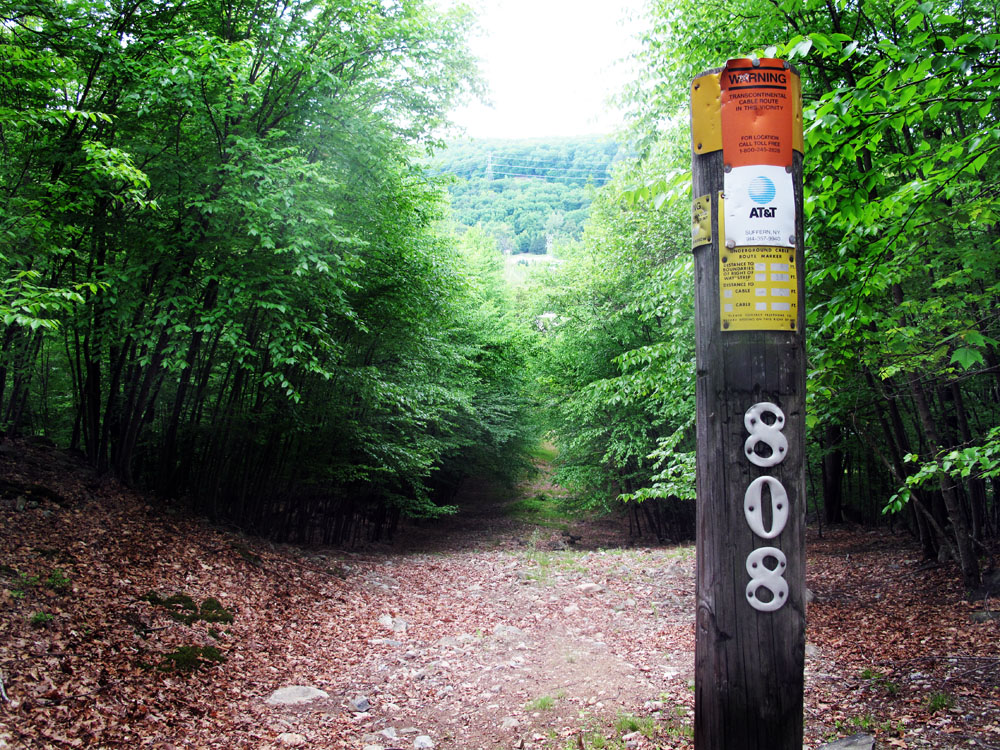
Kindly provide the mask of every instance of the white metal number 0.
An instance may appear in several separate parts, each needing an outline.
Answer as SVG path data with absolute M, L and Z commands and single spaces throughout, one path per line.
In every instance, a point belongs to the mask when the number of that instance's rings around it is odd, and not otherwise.
M 754 464 L 761 467 L 772 467 L 782 462 L 787 454 L 788 441 L 782 432 L 785 422 L 785 414 L 776 404 L 761 401 L 749 408 L 744 415 L 744 425 L 750 434 L 744 444 L 745 456 Z M 780 548 L 762 547 L 751 552 L 746 561 L 746 568 L 751 578 L 745 591 L 751 606 L 759 611 L 769 612 L 779 609 L 788 599 L 788 584 L 783 575 L 788 561 Z M 759 538 L 770 539 L 777 537 L 785 527 L 789 512 L 787 491 L 775 477 L 763 476 L 754 480 L 747 488 L 744 498 L 744 514 L 750 528 Z M 765 485 L 769 490 L 771 506 L 771 529 L 764 529 L 763 497 Z M 756 451 L 758 443 L 764 443 L 770 450 L 770 455 L 764 456 Z M 770 593 L 768 601 L 763 601 L 756 595 L 762 587 Z M 770 425 L 761 418 L 768 412 L 775 417 Z M 773 569 L 766 566 L 763 561 L 771 557 L 776 561 Z
M 784 528 L 788 518 L 788 499 L 786 490 L 778 480 L 769 476 L 763 476 L 754 480 L 746 490 L 744 501 L 744 511 L 747 522 L 753 532 L 758 536 L 765 539 L 771 539 L 779 535 Z M 763 490 L 765 486 L 769 486 L 772 514 L 771 529 L 764 529 L 763 500 Z

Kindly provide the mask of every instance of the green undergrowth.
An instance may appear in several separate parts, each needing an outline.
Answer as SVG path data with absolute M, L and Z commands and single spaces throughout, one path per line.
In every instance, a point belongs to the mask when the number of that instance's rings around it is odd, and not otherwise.
M 587 553 L 580 551 L 550 551 L 537 548 L 538 535 L 534 533 L 529 541 L 529 548 L 526 552 L 522 553 L 528 566 L 525 572 L 526 579 L 545 584 L 551 582 L 552 576 L 571 574 L 586 574 L 588 570 L 581 560 Z
M 552 443 L 542 442 L 533 446 L 528 452 L 529 457 L 535 460 L 549 463 L 554 462 L 558 455 L 558 449 Z
M 568 503 L 568 498 L 559 492 L 553 492 L 551 487 L 546 489 L 537 486 L 527 490 L 525 496 L 519 498 L 507 506 L 507 512 L 517 520 L 547 528 L 554 528 L 564 531 L 568 529 L 571 521 L 579 517 L 580 513 L 574 512 Z M 537 464 L 534 468 L 535 477 L 543 476 L 547 477 L 552 471 L 549 467 L 558 455 L 558 449 L 549 442 L 540 442 L 533 445 L 528 451 L 529 458 Z
M 179 591 L 165 598 L 152 590 L 141 598 L 175 621 L 190 626 L 202 621 L 211 625 L 232 623 L 234 619 L 233 613 L 227 609 L 215 597 L 209 597 L 203 600 L 200 605 L 188 594 Z M 190 646 L 180 647 L 175 650 L 156 657 L 159 661 L 151 663 L 144 660 L 137 662 L 140 668 L 148 670 L 154 669 L 163 672 L 195 672 L 223 662 L 227 659 L 216 646 Z M 145 639 L 153 629 L 140 622 L 137 626 L 137 631 Z M 217 640 L 221 640 L 224 634 L 214 627 L 208 627 L 207 634 Z
M 555 698 L 548 695 L 544 695 L 530 701 L 525 706 L 525 710 L 529 712 L 544 711 L 551 710 L 555 704 Z
M 615 729 L 619 734 L 624 735 L 638 732 L 648 739 L 652 739 L 656 732 L 656 725 L 655 720 L 651 717 L 641 717 L 628 713 L 618 715 L 615 722 Z
M 577 734 L 567 739 L 561 750 L 626 750 L 634 744 L 631 739 L 627 742 L 625 738 L 637 733 L 653 743 L 667 736 L 674 740 L 694 737 L 690 723 L 673 716 L 666 717 L 665 724 L 663 717 L 653 716 L 639 716 L 621 711 L 610 726 L 595 717 L 588 719 L 582 715 L 584 726 Z
M 64 571 L 59 568 L 53 568 L 46 574 L 27 574 L 5 564 L 0 570 L 0 574 L 11 579 L 10 592 L 14 599 L 23 599 L 32 589 L 47 589 L 56 593 L 64 593 L 70 587 L 70 580 Z
M 40 628 L 46 626 L 54 619 L 54 615 L 43 611 L 39 611 L 32 614 L 29 619 L 32 626 Z
M 834 731 L 827 734 L 826 740 L 833 740 L 841 736 L 852 734 L 859 731 L 867 733 L 875 733 L 888 736 L 893 735 L 901 737 L 905 731 L 904 725 L 900 722 L 894 723 L 890 720 L 880 720 L 870 713 L 853 716 L 846 719 L 836 719 L 834 723 Z
M 898 685 L 890 679 L 885 674 L 870 668 L 865 668 L 861 673 L 861 678 L 866 681 L 874 688 L 882 690 L 892 697 L 898 693 Z
M 950 695 L 944 692 L 934 692 L 927 698 L 926 705 L 928 713 L 933 714 L 939 711 L 946 710 L 952 707 L 954 702 Z
M 564 530 L 568 530 L 570 522 L 574 519 L 574 515 L 566 510 L 560 498 L 554 497 L 544 492 L 538 492 L 532 496 L 521 498 L 508 505 L 508 513 L 517 520 L 543 527 Z
M 671 737 L 693 739 L 694 733 L 688 710 L 683 705 L 675 705 L 672 710 L 664 710 L 660 719 L 660 730 L 664 734 Z M 666 698 L 668 696 L 660 696 Z

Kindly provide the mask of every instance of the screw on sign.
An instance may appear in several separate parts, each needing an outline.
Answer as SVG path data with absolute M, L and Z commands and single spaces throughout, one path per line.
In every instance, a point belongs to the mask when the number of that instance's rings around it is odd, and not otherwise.
M 769 402 L 761 402 L 749 407 L 744 416 L 744 425 L 750 434 L 743 445 L 746 456 L 751 463 L 764 468 L 772 467 L 782 462 L 787 455 L 788 441 L 782 432 L 786 418 L 779 406 Z M 759 611 L 771 612 L 781 608 L 788 599 L 788 585 L 783 575 L 788 562 L 784 553 L 776 547 L 767 546 L 755 549 L 747 556 L 746 569 L 751 578 L 745 590 L 750 606 Z M 752 481 L 744 495 L 744 512 L 748 525 L 755 535 L 764 539 L 772 539 L 778 536 L 785 527 L 789 512 L 787 491 L 775 477 L 763 476 Z M 763 507 L 765 486 L 769 489 L 771 508 L 771 528 L 765 528 Z M 761 587 L 770 593 L 770 598 L 763 600 L 757 595 Z M 762 419 L 765 414 L 773 415 L 774 420 L 771 425 Z M 769 568 L 764 562 L 769 558 L 775 560 L 775 568 Z M 759 444 L 766 445 L 769 450 L 766 454 L 758 449 Z

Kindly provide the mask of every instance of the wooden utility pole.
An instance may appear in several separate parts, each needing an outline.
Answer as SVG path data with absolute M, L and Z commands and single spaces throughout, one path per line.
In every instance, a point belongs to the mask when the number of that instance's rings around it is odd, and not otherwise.
M 739 59 L 697 76 L 692 83 L 693 235 L 696 287 L 697 419 L 697 597 L 695 745 L 698 750 L 801 750 L 803 735 L 803 677 L 805 634 L 805 460 L 804 252 L 802 210 L 802 132 L 799 75 L 779 59 Z

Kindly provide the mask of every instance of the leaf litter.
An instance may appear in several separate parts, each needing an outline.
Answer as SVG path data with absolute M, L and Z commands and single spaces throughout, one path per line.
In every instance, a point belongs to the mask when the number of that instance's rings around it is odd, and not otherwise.
M 504 495 L 482 483 L 470 483 L 465 494 L 466 513 L 442 523 L 407 525 L 393 544 L 348 551 L 274 544 L 209 524 L 95 475 L 74 457 L 43 445 L 9 442 L 0 456 L 0 612 L 0 748 L 416 748 L 616 748 L 690 750 L 694 707 L 694 551 L 692 546 L 648 546 L 627 537 L 627 523 L 578 521 L 569 529 L 533 526 L 503 514 Z M 990 602 L 966 602 L 951 565 L 925 565 L 908 537 L 883 530 L 839 529 L 810 534 L 805 713 L 806 748 L 857 732 L 875 734 L 881 746 L 907 748 L 1000 748 L 1000 620 L 989 618 Z M 277 689 L 292 685 L 313 686 L 328 696 L 301 705 L 277 706 L 265 702 Z

